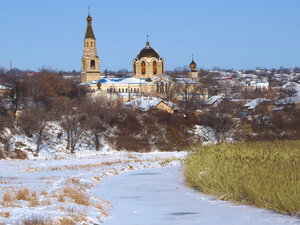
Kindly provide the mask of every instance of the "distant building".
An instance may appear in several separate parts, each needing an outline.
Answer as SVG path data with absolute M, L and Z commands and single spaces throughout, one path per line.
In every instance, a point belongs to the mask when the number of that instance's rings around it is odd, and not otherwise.
M 11 88 L 10 87 L 6 87 L 6 86 L 0 84 L 0 97 L 6 96 L 7 95 L 11 92 Z

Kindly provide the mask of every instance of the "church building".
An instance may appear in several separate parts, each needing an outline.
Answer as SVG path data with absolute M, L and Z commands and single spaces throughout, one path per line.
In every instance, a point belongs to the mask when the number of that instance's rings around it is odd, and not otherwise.
M 137 55 L 137 57 L 133 59 L 133 76 L 139 79 L 146 78 L 144 79 L 150 78 L 150 79 L 160 75 L 164 74 L 164 59 L 159 56 L 158 52 L 154 49 L 150 47 L 150 43 L 147 40 L 146 47 L 141 50 Z
M 165 64 L 164 60 L 155 49 L 151 47 L 148 39 L 145 47 L 139 51 L 137 55 L 132 61 L 133 71 L 132 77 L 113 78 L 100 75 L 100 68 L 99 66 L 100 60 L 97 54 L 96 41 L 92 27 L 92 18 L 89 13 L 87 20 L 87 28 L 84 40 L 84 47 L 82 60 L 81 85 L 86 85 L 92 93 L 96 91 L 107 95 L 112 99 L 117 99 L 124 102 L 141 97 L 161 97 L 162 95 L 166 95 L 175 88 L 179 90 L 182 86 L 189 88 L 183 92 L 188 93 L 193 91 L 197 93 L 197 98 L 202 99 L 207 99 L 207 90 L 200 81 L 196 69 L 196 64 L 193 59 L 190 66 L 189 78 L 175 78 L 165 75 Z M 179 99 L 183 97 L 177 93 Z

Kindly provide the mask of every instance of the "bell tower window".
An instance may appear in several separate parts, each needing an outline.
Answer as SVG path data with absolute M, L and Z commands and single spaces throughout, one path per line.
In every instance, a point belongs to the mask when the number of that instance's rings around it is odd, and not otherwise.
M 157 73 L 157 63 L 155 60 L 153 63 L 153 74 L 156 75 Z
M 95 61 L 93 60 L 91 60 L 90 64 L 90 68 L 93 69 L 95 69 Z
M 146 71 L 146 66 L 144 61 L 141 63 L 142 75 L 145 75 Z

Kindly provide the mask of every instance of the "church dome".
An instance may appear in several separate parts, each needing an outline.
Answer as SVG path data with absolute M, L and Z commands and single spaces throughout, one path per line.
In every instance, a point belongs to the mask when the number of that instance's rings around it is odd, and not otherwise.
M 146 45 L 146 47 L 141 50 L 138 54 L 136 58 L 139 59 L 144 58 L 142 57 L 150 58 L 154 57 L 160 59 L 160 57 L 158 53 L 155 49 L 151 48 L 149 42 L 147 42 Z
M 192 61 L 189 66 L 190 66 L 191 71 L 194 71 L 192 72 L 196 71 L 197 64 L 194 62 L 194 58 L 192 55 Z

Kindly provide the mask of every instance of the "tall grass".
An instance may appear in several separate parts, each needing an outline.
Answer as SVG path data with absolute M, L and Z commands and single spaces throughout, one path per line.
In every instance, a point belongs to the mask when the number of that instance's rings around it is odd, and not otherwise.
M 185 174 L 188 185 L 197 188 L 199 191 L 215 195 L 224 200 L 233 200 L 268 209 L 272 209 L 287 214 L 300 216 L 300 140 L 295 141 L 252 142 L 249 143 L 221 144 L 216 145 L 195 147 L 193 152 L 187 158 L 185 162 Z

